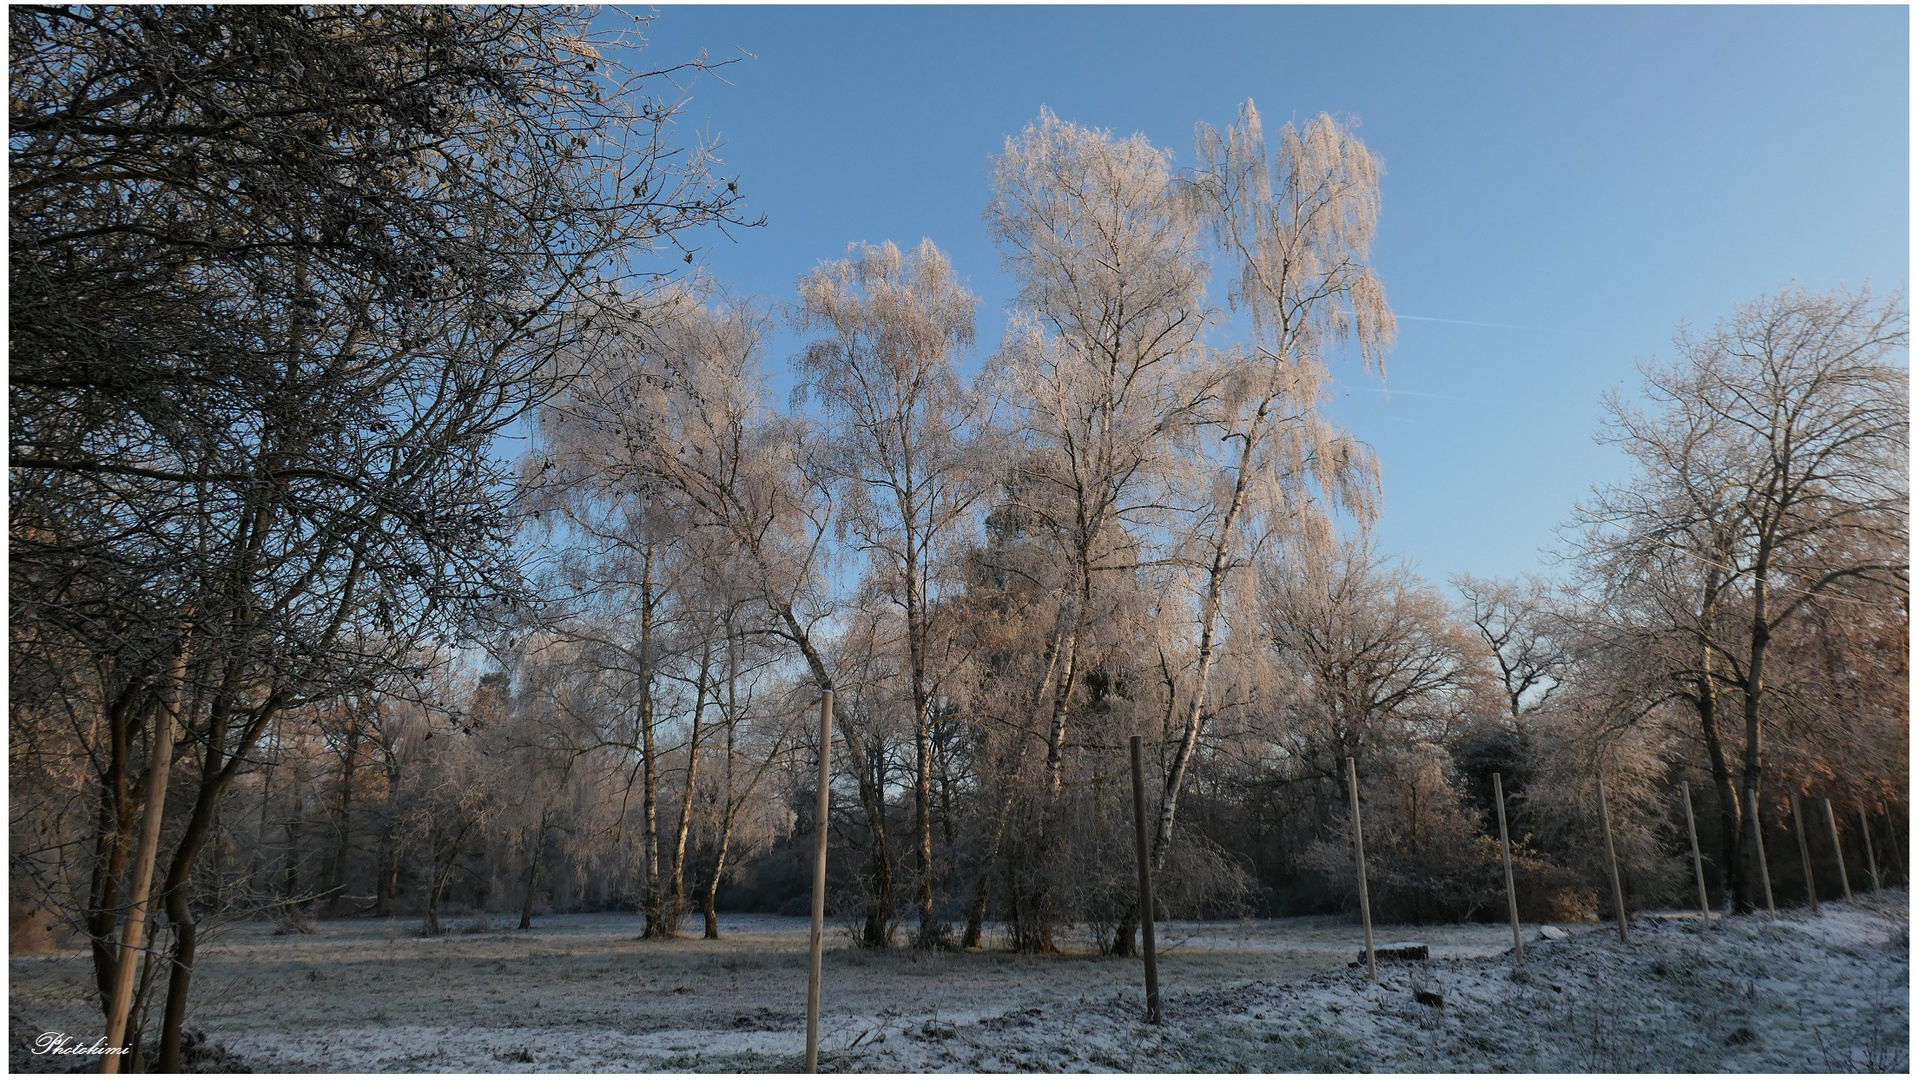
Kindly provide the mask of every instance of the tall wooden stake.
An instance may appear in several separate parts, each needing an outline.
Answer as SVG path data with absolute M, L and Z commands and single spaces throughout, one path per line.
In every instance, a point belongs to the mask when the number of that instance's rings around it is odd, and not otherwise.
M 1520 925 L 1514 882 L 1501 776 L 1498 772 L 1493 772 L 1493 782 L 1510 921 L 1514 944 L 1515 966 L 1522 966 L 1524 962 L 1523 942 Z
M 1820 914 L 1820 907 L 1816 892 L 1816 885 L 1813 875 L 1813 869 L 1803 825 L 1803 810 L 1797 792 L 1789 792 L 1789 799 L 1796 838 L 1808 889 L 1808 899 L 1812 912 L 1816 915 Z
M 118 952 L 113 992 L 109 1007 L 105 1046 L 116 1048 L 125 1047 L 137 967 L 143 948 L 151 885 L 163 820 L 173 745 L 172 730 L 182 696 L 186 661 L 185 630 L 182 626 L 170 677 L 170 695 L 158 711 L 144 790 L 142 830 L 137 847 L 129 907 Z M 100 1073 L 111 1074 L 120 1072 L 122 1053 L 102 1054 Z
M 1874 894 L 1879 896 L 1881 889 L 1881 881 L 1869 829 L 1866 813 L 1862 804 L 1858 808 L 1862 832 L 1862 839 L 1868 862 L 1868 867 L 1872 882 Z
M 1850 903 L 1853 899 L 1845 864 L 1839 834 L 1836 827 L 1836 821 L 1829 798 L 1822 798 L 1823 810 L 1833 848 L 1842 886 L 1842 892 L 1845 900 Z
M 1902 856 L 1903 848 L 1889 807 L 1887 811 L 1882 817 L 1889 840 L 1888 845 L 1888 871 L 1896 879 L 1905 878 L 1905 867 L 1906 861 Z
M 1747 794 L 1752 822 L 1752 836 L 1756 852 L 1756 859 L 1760 872 L 1765 900 L 1769 917 L 1777 919 L 1777 912 L 1770 880 L 1769 869 L 1765 848 L 1756 788 L 1747 788 Z
M 1702 921 L 1710 922 L 1710 910 L 1707 892 L 1703 874 L 1703 865 L 1696 830 L 1696 826 L 1688 782 L 1682 781 L 1681 786 L 1686 815 L 1691 851 L 1700 906 Z
M 1627 916 L 1610 822 L 1608 806 L 1602 776 L 1597 785 L 1599 806 L 1609 874 L 1619 937 L 1622 942 L 1629 942 Z
M 833 712 L 833 690 L 823 692 L 819 738 L 817 816 L 810 940 L 810 959 L 806 1032 L 805 1071 L 812 1074 L 818 1072 L 818 1030 L 820 1009 L 826 870 L 829 818 L 830 770 L 830 748 Z
M 1144 968 L 1148 1023 L 1161 1023 L 1161 1004 L 1157 973 L 1154 922 L 1154 903 L 1148 837 L 1142 743 L 1141 735 L 1133 735 L 1129 739 L 1133 786 L 1139 883 L 1140 928 Z
M 1369 979 L 1377 981 L 1377 973 L 1367 880 L 1365 854 L 1356 776 L 1356 766 L 1353 758 L 1348 757 L 1346 761 L 1348 777 L 1359 892 L 1359 899 L 1364 933 L 1365 951 Z

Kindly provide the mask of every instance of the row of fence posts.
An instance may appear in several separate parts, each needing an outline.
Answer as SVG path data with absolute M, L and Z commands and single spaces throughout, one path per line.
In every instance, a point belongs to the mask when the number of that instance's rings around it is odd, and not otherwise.
M 1813 860 L 1805 832 L 1805 810 L 1798 792 L 1789 792 L 1789 802 L 1794 834 L 1807 884 L 1808 904 L 1815 915 L 1820 912 Z M 1745 800 L 1749 813 L 1763 892 L 1769 917 L 1778 917 L 1771 883 L 1756 792 L 1748 789 Z M 1821 798 L 1821 804 L 1843 897 L 1849 903 L 1853 898 L 1836 816 L 1829 798 Z M 1882 879 L 1873 844 L 1869 820 L 1862 805 L 1858 808 L 1861 839 L 1873 892 L 1878 896 L 1882 886 Z M 1702 876 L 1700 885 L 1702 915 L 1707 911 Z M 1688 791 L 1688 812 L 1690 828 L 1690 797 Z M 1696 839 L 1694 857 L 1698 863 Z
M 824 693 L 821 704 L 817 823 L 812 912 L 805 1071 L 817 1072 L 829 794 L 829 751 L 832 728 L 832 691 Z M 1139 886 L 1138 905 L 1146 997 L 1146 1021 L 1157 1024 L 1162 1018 L 1155 944 L 1155 916 L 1141 735 L 1129 737 Z M 1348 757 L 1346 763 L 1360 908 L 1368 979 L 1378 981 L 1355 759 Z M 1515 965 L 1524 965 L 1524 953 L 1501 774 L 1494 772 L 1492 779 Z M 1628 920 L 1603 778 L 1596 784 L 1602 834 L 1618 935 L 1622 942 L 1629 941 Z M 1702 920 L 1712 919 L 1689 783 L 1682 781 L 1680 787 Z M 1758 864 L 1768 915 L 1777 918 L 1755 790 L 1747 792 Z M 1790 794 L 1791 812 L 1813 912 L 1819 911 L 1811 856 L 1805 835 L 1803 810 L 1797 792 Z M 1853 899 L 1830 799 L 1821 799 L 1845 899 Z M 1880 890 L 1881 879 L 1864 807 L 1859 809 L 1862 838 L 1875 894 Z
M 1361 916 L 1369 980 L 1377 981 L 1363 835 L 1355 760 L 1349 756 L 1346 761 Z M 1524 947 L 1515 888 L 1501 773 L 1491 774 L 1515 964 L 1524 965 Z M 1628 918 L 1611 826 L 1604 782 L 1602 777 L 1596 783 L 1599 814 L 1618 934 L 1621 942 L 1629 942 Z M 1712 919 L 1689 783 L 1682 781 L 1679 788 L 1684 808 L 1702 922 Z M 1798 792 L 1791 792 L 1789 801 L 1811 908 L 1815 915 L 1820 911 L 1812 859 L 1804 828 L 1804 812 Z M 1767 861 L 1756 791 L 1747 791 L 1751 815 L 1754 845 L 1769 917 L 1777 918 Z M 1820 799 L 1843 894 L 1848 903 L 1853 898 L 1838 829 L 1830 798 Z M 1858 808 L 1862 842 L 1875 896 L 1881 891 L 1881 879 L 1864 806 Z

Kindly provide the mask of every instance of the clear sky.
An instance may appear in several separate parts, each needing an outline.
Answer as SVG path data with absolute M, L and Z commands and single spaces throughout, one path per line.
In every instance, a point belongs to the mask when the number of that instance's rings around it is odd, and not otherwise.
M 999 341 L 1012 288 L 982 223 L 993 155 L 1047 104 L 1064 119 L 1148 137 L 1189 167 L 1196 121 L 1224 127 L 1250 96 L 1272 126 L 1323 111 L 1359 118 L 1361 135 L 1384 160 L 1383 212 L 1374 259 L 1401 327 L 1384 380 L 1343 369 L 1337 417 L 1380 455 L 1385 493 L 1379 539 L 1434 581 L 1464 570 L 1493 577 L 1548 569 L 1540 554 L 1592 483 L 1624 478 L 1622 457 L 1592 440 L 1607 387 L 1636 387 L 1635 359 L 1666 355 L 1681 320 L 1707 325 L 1740 302 L 1794 281 L 1816 291 L 1869 279 L 1877 291 L 1905 287 L 1908 273 L 1908 11 L 1903 7 L 1518 8 L 1286 7 L 667 7 L 659 9 L 646 59 L 656 66 L 705 48 L 713 59 L 750 52 L 719 81 L 702 77 L 680 122 L 724 138 L 724 163 L 767 226 L 702 248 L 700 262 L 734 290 L 790 303 L 798 275 L 856 242 L 935 240 L 982 300 L 976 364 Z M 781 371 L 790 340 L 770 360 Z

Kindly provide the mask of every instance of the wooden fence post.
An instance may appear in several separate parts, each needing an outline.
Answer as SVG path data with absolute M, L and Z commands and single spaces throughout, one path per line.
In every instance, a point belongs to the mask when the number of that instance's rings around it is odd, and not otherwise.
M 1514 944 L 1515 966 L 1523 966 L 1524 960 L 1523 944 L 1516 898 L 1501 776 L 1498 772 L 1493 772 L 1493 782 L 1510 921 Z
M 1905 862 L 1899 836 L 1889 806 L 1882 817 L 1888 837 L 1888 869 L 1895 879 L 1906 879 Z
M 137 966 L 142 955 L 152 879 L 163 821 L 173 747 L 172 728 L 183 697 L 186 666 L 186 626 L 182 625 L 173 661 L 169 699 L 157 710 L 143 801 L 142 829 L 136 850 L 131 897 L 117 957 L 116 974 L 107 1019 L 106 1048 L 125 1047 Z M 122 1053 L 104 1053 L 98 1070 L 105 1075 L 122 1071 Z
M 1851 902 L 1853 898 L 1845 865 L 1840 838 L 1829 798 L 1822 798 L 1823 810 L 1833 848 L 1842 886 L 1844 901 Z
M 1696 827 L 1688 782 L 1682 780 L 1681 787 L 1685 808 L 1693 864 L 1700 905 L 1702 921 L 1710 922 L 1710 910 L 1704 878 L 1701 854 L 1697 838 Z
M 818 1072 L 818 1046 L 823 944 L 823 927 L 830 802 L 830 748 L 833 714 L 833 691 L 827 688 L 822 695 L 819 738 L 817 816 L 810 940 L 810 957 L 806 1030 L 805 1071 L 812 1074 Z
M 1359 799 L 1354 758 L 1348 757 L 1346 761 L 1348 777 L 1359 891 L 1359 899 L 1364 933 L 1365 949 L 1369 980 L 1378 981 L 1371 920 Z
M 1859 804 L 1858 808 L 1862 831 L 1862 838 L 1868 863 L 1868 867 L 1872 882 L 1874 894 L 1879 895 L 1881 891 L 1881 881 L 1869 829 L 1867 816 L 1863 804 Z
M 1144 969 L 1148 1023 L 1161 1023 L 1161 1006 L 1156 964 L 1153 897 L 1147 823 L 1142 743 L 1141 735 L 1132 735 L 1129 740 L 1132 772 L 1139 881 L 1140 924 Z
M 1777 912 L 1770 881 L 1769 869 L 1765 849 L 1756 788 L 1748 788 L 1747 792 L 1753 826 L 1752 833 L 1768 913 L 1771 918 L 1777 918 Z
M 1798 793 L 1789 791 L 1789 800 L 1799 852 L 1801 856 L 1803 871 L 1807 882 L 1809 904 L 1813 913 L 1819 915 L 1820 909 L 1808 846 L 1803 827 L 1803 812 Z
M 1597 782 L 1599 806 L 1604 840 L 1619 937 L 1622 943 L 1629 942 L 1627 917 L 1621 881 L 1610 823 L 1608 807 L 1602 775 Z

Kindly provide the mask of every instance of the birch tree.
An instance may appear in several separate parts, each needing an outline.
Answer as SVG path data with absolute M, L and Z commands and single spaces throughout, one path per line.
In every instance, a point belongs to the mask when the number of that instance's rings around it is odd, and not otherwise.
M 1204 392 L 1191 377 L 1207 312 L 1204 299 L 1205 273 L 1194 216 L 1174 194 L 1169 155 L 1138 134 L 1126 139 L 1068 122 L 1043 109 L 1038 121 L 1007 142 L 994 167 L 994 195 L 987 209 L 988 224 L 1018 285 L 1019 307 L 993 367 L 1001 400 L 1017 403 L 1017 428 L 1027 454 L 1012 465 L 1020 480 L 1009 489 L 1020 510 L 1057 536 L 1069 583 L 1048 648 L 1047 685 L 1043 686 L 1047 785 L 1056 794 L 1062 782 L 1069 705 L 1080 665 L 1082 639 L 1100 577 L 1136 565 L 1137 545 L 1123 531 L 1161 508 L 1154 482 L 1174 464 L 1170 453 Z
M 976 417 L 975 399 L 953 369 L 958 352 L 972 344 L 975 298 L 957 281 L 947 258 L 927 239 L 908 257 L 891 244 L 852 246 L 848 259 L 814 270 L 800 279 L 801 328 L 828 332 L 808 345 L 798 359 L 801 388 L 819 399 L 828 428 L 823 464 L 839 485 L 839 513 L 860 549 L 872 560 L 880 595 L 899 607 L 904 619 L 906 667 L 915 753 L 914 798 L 919 924 L 916 945 L 931 948 L 945 936 L 935 914 L 931 790 L 933 701 L 939 679 L 928 638 L 938 599 L 934 572 L 940 558 L 952 549 L 985 487 L 970 429 Z
M 618 444 L 621 469 L 669 494 L 683 527 L 729 550 L 736 582 L 765 605 L 771 634 L 796 649 L 817 688 L 836 689 L 836 667 L 823 626 L 838 610 L 830 579 L 834 483 L 814 470 L 805 449 L 814 431 L 802 420 L 776 414 L 765 406 L 759 363 L 766 319 L 749 304 L 708 306 L 697 291 L 681 286 L 636 309 L 620 339 L 553 408 L 553 424 L 576 424 Z M 877 947 L 891 942 L 892 870 L 883 791 L 876 782 L 857 721 L 837 694 L 835 711 L 873 840 L 872 891 L 863 942 Z
M 1203 728 L 1227 578 L 1248 561 L 1242 539 L 1248 527 L 1290 535 L 1311 556 L 1323 556 L 1331 545 L 1333 511 L 1350 512 L 1364 528 L 1373 514 L 1377 467 L 1368 448 L 1337 428 L 1322 411 L 1332 357 L 1350 343 L 1366 368 L 1378 368 L 1395 334 L 1395 322 L 1368 258 L 1379 214 L 1378 160 L 1350 129 L 1322 112 L 1300 129 L 1286 123 L 1270 153 L 1259 114 L 1249 99 L 1225 134 L 1201 124 L 1196 140 L 1200 167 L 1188 191 L 1237 274 L 1228 297 L 1250 321 L 1251 335 L 1244 349 L 1226 355 L 1204 418 L 1224 457 L 1213 500 L 1198 513 L 1196 555 L 1205 577 L 1199 600 L 1196 670 L 1173 757 L 1163 783 L 1153 847 L 1154 860 L 1163 863 L 1185 777 Z
M 641 809 L 642 937 L 672 935 L 660 858 L 659 804 L 662 767 L 658 738 L 663 625 L 668 619 L 673 590 L 665 552 L 677 539 L 678 524 L 669 497 L 632 441 L 619 438 L 619 422 L 639 407 L 621 380 L 603 377 L 599 367 L 589 366 L 556 403 L 540 412 L 539 444 L 525 462 L 527 501 L 540 512 L 560 554 L 549 568 L 548 600 L 540 618 L 557 633 L 586 647 L 584 658 L 624 677 L 625 716 L 631 716 L 631 737 L 622 737 L 623 723 L 599 736 L 602 743 L 622 746 L 637 757 Z

